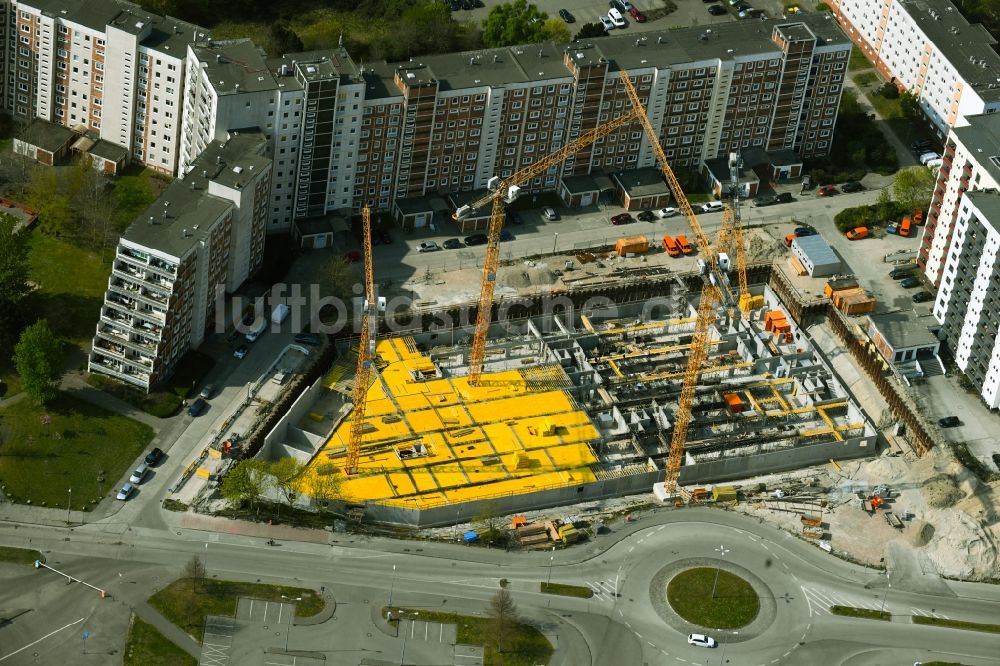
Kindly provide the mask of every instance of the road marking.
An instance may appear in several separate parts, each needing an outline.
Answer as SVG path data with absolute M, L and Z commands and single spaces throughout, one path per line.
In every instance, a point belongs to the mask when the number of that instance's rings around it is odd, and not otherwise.
M 15 651 L 1 657 L 0 656 L 0 661 L 3 661 L 29 648 L 63 630 L 84 621 L 86 618 L 82 618 L 79 619 L 51 632 L 29 644 L 22 647 Z
M 647 644 L 650 646 L 655 648 L 656 646 L 653 642 L 649 641 L 647 641 Z
M 791 654 L 791 650 L 787 651 L 781 656 L 784 658 Z
M 618 611 L 619 615 L 623 617 L 623 611 L 620 609 L 618 609 Z
M 664 529 L 667 525 L 662 525 L 658 527 L 656 531 L 658 532 Z
M 440 627 L 439 634 L 439 643 L 443 643 L 443 623 L 438 626 Z
M 766 543 L 762 542 L 761 541 L 761 545 L 764 549 L 769 551 L 770 550 Z

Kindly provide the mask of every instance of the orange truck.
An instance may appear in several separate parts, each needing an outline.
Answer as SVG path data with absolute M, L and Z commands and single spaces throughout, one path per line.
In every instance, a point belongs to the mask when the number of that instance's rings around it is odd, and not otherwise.
M 674 257 L 680 256 L 681 252 L 681 249 L 677 242 L 670 235 L 664 235 L 662 239 L 662 244 L 664 249 L 668 254 L 669 256 Z
M 903 219 L 899 227 L 898 234 L 903 237 L 908 237 L 910 234 L 912 226 L 912 222 L 910 217 L 906 215 Z
M 688 255 L 692 254 L 693 250 L 685 235 L 677 235 L 676 241 L 680 249 L 683 254 Z
M 866 238 L 869 236 L 869 231 L 867 227 L 858 227 L 848 231 L 845 236 L 850 240 L 858 240 Z

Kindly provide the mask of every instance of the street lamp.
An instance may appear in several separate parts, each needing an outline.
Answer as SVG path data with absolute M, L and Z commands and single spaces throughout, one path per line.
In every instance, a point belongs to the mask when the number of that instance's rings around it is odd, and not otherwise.
M 553 251 L 553 255 L 556 251 L 556 247 L 559 233 L 558 232 L 554 232 L 553 248 L 552 253 Z
M 886 567 L 885 573 L 887 581 L 887 587 L 884 593 L 883 597 L 883 601 L 881 607 L 880 612 L 884 612 L 885 607 L 887 599 L 888 592 L 891 588 L 891 581 L 889 577 L 889 571 Z
M 396 565 L 394 564 L 392 568 L 393 572 L 390 587 L 388 599 L 388 606 L 391 613 L 392 601 L 392 597 L 396 572 Z
M 550 564 L 549 568 L 547 581 L 546 586 L 549 587 L 551 583 L 552 565 L 553 567 L 554 553 L 555 547 L 553 546 L 552 550 L 553 554 L 550 557 Z
M 720 663 L 720 664 L 724 666 L 726 662 L 725 657 L 725 652 L 728 645 L 728 642 L 722 643 L 723 647 Z M 738 631 L 733 631 L 734 636 L 738 636 Z
M 719 575 L 721 571 L 721 564 L 724 557 L 730 550 L 724 547 L 724 545 L 720 545 L 717 549 L 716 547 L 715 552 L 719 553 L 719 562 L 717 569 L 715 580 L 714 580 L 711 598 L 715 598 L 716 591 Z
M 71 506 L 72 488 L 69 488 L 68 491 L 67 514 L 67 523 L 71 523 L 70 514 L 71 510 Z

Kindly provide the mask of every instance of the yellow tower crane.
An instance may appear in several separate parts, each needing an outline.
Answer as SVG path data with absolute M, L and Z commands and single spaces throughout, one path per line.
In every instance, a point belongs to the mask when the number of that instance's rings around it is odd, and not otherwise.
M 649 121 L 642 103 L 627 71 L 621 70 L 619 74 L 634 110 L 639 113 L 639 118 L 658 163 L 679 208 L 687 220 L 705 266 L 703 273 L 703 285 L 697 310 L 696 327 L 691 344 L 672 432 L 665 477 L 665 491 L 675 494 L 685 447 L 697 383 L 708 354 L 710 329 L 714 316 L 715 307 L 723 298 L 727 278 L 719 271 L 717 254 L 710 248 L 709 241 L 698 220 L 665 155 L 656 132 Z
M 345 469 L 347 475 L 357 474 L 365 423 L 367 396 L 374 364 L 379 304 L 375 292 L 372 256 L 370 208 L 366 205 L 362 210 L 363 234 L 363 255 L 365 279 L 365 297 L 362 314 L 357 364 L 352 394 L 353 410 Z
M 486 253 L 483 269 L 481 291 L 477 311 L 476 324 L 469 364 L 469 380 L 471 385 L 478 386 L 483 369 L 486 349 L 487 335 L 492 316 L 492 308 L 500 251 L 500 235 L 505 219 L 505 205 L 513 202 L 517 197 L 521 186 L 561 163 L 595 141 L 610 134 L 638 118 L 645 118 L 640 106 L 585 133 L 556 151 L 505 178 L 497 176 L 491 178 L 488 184 L 489 193 L 477 201 L 456 210 L 453 219 L 459 220 L 488 203 L 492 203 L 491 219 L 488 227 Z

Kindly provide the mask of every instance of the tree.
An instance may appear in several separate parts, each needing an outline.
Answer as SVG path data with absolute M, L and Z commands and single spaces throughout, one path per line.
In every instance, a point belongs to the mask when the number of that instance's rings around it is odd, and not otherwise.
M 21 378 L 25 392 L 37 403 L 44 404 L 57 396 L 58 381 L 63 372 L 64 356 L 61 342 L 50 329 L 46 320 L 42 319 L 23 330 L 15 347 L 13 360 L 17 371 Z
M 274 479 L 274 485 L 287 504 L 291 506 L 295 498 L 299 479 L 306 467 L 297 459 L 289 456 L 278 460 L 272 463 L 270 467 L 270 472 Z
M 29 272 L 29 265 L 28 261 L 30 252 L 29 239 L 25 231 L 17 228 L 19 221 L 11 215 L 4 213 L 0 213 L 0 302 L 18 304 L 28 291 L 27 280 Z
M 493 7 L 483 24 L 483 42 L 488 47 L 499 47 L 535 43 L 546 39 L 545 21 L 548 17 L 533 4 L 528 4 L 526 0 L 516 0 L 512 3 L 504 3 Z
M 489 638 L 496 646 L 497 652 L 502 654 L 508 639 L 513 632 L 518 619 L 518 611 L 511 594 L 506 588 L 499 588 L 492 598 L 487 612 L 489 620 L 487 628 Z
M 72 223 L 74 218 L 72 205 L 61 187 L 55 170 L 49 167 L 39 166 L 33 171 L 26 194 L 27 201 L 38 213 L 39 222 L 43 231 L 56 236 L 68 234 L 72 231 Z
M 882 188 L 879 193 L 876 204 L 876 210 L 877 216 L 880 221 L 886 221 L 893 218 L 896 211 L 896 207 L 892 199 L 888 188 Z
M 560 18 L 549 18 L 543 22 L 544 34 L 544 39 L 552 41 L 558 44 L 567 43 L 571 40 L 571 32 L 565 23 Z
M 340 480 L 337 476 L 337 467 L 332 463 L 325 463 L 318 466 L 314 472 L 309 478 L 308 483 L 308 493 L 318 505 L 321 512 L 325 511 L 328 502 L 339 494 Z
M 899 96 L 899 104 L 904 117 L 912 122 L 918 121 L 921 117 L 921 113 L 918 98 L 911 91 L 903 91 Z
M 267 464 L 263 461 L 251 459 L 238 461 L 225 476 L 220 487 L 220 494 L 233 505 L 249 504 L 251 509 L 255 509 L 262 496 L 266 491 L 269 485 L 267 471 Z
M 574 38 L 574 40 L 579 40 L 597 37 L 604 37 L 608 34 L 605 28 L 600 23 L 586 23 L 581 26 L 581 28 Z
M 487 503 L 473 519 L 473 523 L 477 532 L 482 540 L 488 544 L 496 544 L 506 539 L 506 533 L 503 529 L 503 523 L 495 505 L 491 503 Z
M 914 166 L 898 171 L 893 186 L 893 193 L 896 200 L 906 209 L 911 209 L 919 207 L 925 207 L 929 204 L 935 182 L 935 177 L 933 171 L 923 166 Z
M 299 37 L 290 27 L 286 21 L 279 21 L 272 23 L 269 30 L 270 42 L 268 52 L 275 56 L 288 53 L 295 53 L 303 51 L 304 47 L 302 41 Z
M 199 557 L 195 555 L 185 564 L 183 572 L 185 577 L 190 579 L 192 583 L 192 591 L 197 593 L 197 588 L 198 582 L 205 578 L 206 574 L 206 567 Z

